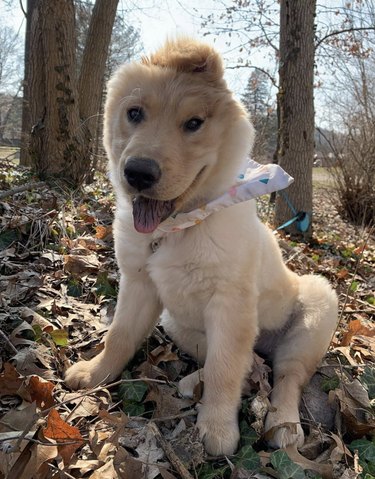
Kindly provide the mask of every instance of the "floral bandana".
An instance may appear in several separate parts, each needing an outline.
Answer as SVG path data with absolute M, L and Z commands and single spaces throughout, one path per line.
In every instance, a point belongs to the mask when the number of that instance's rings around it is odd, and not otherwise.
M 213 213 L 227 207 L 267 194 L 284 189 L 290 185 L 294 180 L 291 176 L 286 173 L 279 165 L 271 164 L 262 165 L 250 159 L 245 174 L 239 175 L 237 182 L 224 194 L 202 206 L 187 213 L 178 213 L 168 218 L 160 224 L 153 234 L 154 241 L 164 237 L 169 233 L 180 231 L 200 223 Z

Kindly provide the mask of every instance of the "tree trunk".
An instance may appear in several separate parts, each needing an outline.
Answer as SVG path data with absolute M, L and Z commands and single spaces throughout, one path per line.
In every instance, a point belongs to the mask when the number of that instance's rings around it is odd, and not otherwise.
M 314 150 L 314 114 L 313 91 L 314 57 L 314 25 L 316 5 L 316 0 L 280 0 L 280 67 L 279 71 L 280 97 L 280 140 L 279 163 L 296 181 L 286 190 L 290 202 L 297 212 L 307 212 L 310 216 L 310 228 L 303 234 L 306 240 L 311 236 L 312 192 L 312 174 Z M 276 227 L 292 218 L 294 214 L 281 195 L 278 195 L 276 202 Z M 296 223 L 284 229 L 292 235 L 301 235 Z
M 29 154 L 29 140 L 31 129 L 31 125 L 29 104 L 30 92 L 29 94 L 30 71 L 29 62 L 30 50 L 31 21 L 33 12 L 36 6 L 37 0 L 27 0 L 26 13 L 26 31 L 25 36 L 24 59 L 24 69 L 23 92 L 22 115 L 21 140 L 20 159 L 20 164 L 24 166 L 31 166 L 31 160 Z
M 78 95 L 75 54 L 75 21 L 73 0 L 39 0 L 32 16 L 30 43 L 30 113 L 32 127 L 30 141 L 30 152 L 32 163 L 41 178 L 59 178 L 74 186 L 81 184 L 89 167 L 90 159 L 89 142 L 80 121 Z
M 95 140 L 97 132 L 102 130 L 97 123 L 102 120 L 100 118 L 105 69 L 116 12 L 119 0 L 97 0 L 94 6 L 84 50 L 81 70 L 79 80 L 79 93 L 80 103 L 79 105 L 81 118 L 85 119 L 85 126 L 88 130 L 91 144 Z M 94 150 L 94 144 L 92 144 L 92 149 Z
M 118 0 L 97 0 L 94 7 L 82 61 L 81 74 L 78 80 L 76 61 L 76 37 L 74 4 L 73 0 L 38 0 L 31 19 L 30 36 L 29 76 L 30 114 L 31 134 L 29 151 L 32 164 L 41 178 L 59 178 L 73 186 L 81 185 L 90 171 L 93 142 L 97 128 L 103 85 L 105 67 Z

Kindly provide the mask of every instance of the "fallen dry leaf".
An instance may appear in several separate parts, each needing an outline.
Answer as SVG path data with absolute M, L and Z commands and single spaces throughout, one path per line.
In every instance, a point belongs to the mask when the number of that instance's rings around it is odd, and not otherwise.
M 41 377 L 48 380 L 53 379 L 57 379 L 51 367 L 52 358 L 49 349 L 42 344 L 38 344 L 37 347 L 32 347 L 21 349 L 12 359 L 16 364 L 16 368 L 19 373 L 25 376 L 34 375 Z M 41 369 L 40 365 L 41 365 L 45 368 Z
M 157 384 L 153 384 L 150 389 L 144 401 L 144 402 L 151 401 L 156 403 L 156 407 L 153 412 L 153 418 L 163 418 L 178 415 L 182 409 L 192 407 L 193 401 L 189 399 L 183 398 L 175 397 L 176 391 L 169 386 Z
M 29 340 L 19 336 L 22 332 L 28 331 L 34 334 L 34 331 L 32 327 L 25 321 L 22 322 L 22 323 L 13 330 L 9 337 L 9 339 L 14 346 L 23 345 L 34 345 L 34 341 Z
M 118 479 L 118 476 L 113 463 L 113 459 L 109 459 L 105 464 L 97 469 L 91 474 L 90 479 Z
M 173 343 L 170 343 L 165 346 L 161 345 L 157 347 L 152 351 L 151 350 L 150 356 L 152 363 L 157 366 L 162 362 L 175 361 L 179 359 L 178 355 L 174 352 L 172 352 Z
M 32 401 L 35 401 L 38 407 L 42 409 L 47 409 L 51 407 L 56 403 L 52 395 L 52 392 L 55 386 L 52 382 L 48 381 L 42 379 L 37 376 L 31 376 L 25 385 L 30 395 Z
M 77 398 L 77 393 L 68 393 L 61 396 L 61 401 L 67 401 L 71 404 L 75 405 L 74 410 L 68 415 L 71 422 L 75 419 L 85 417 L 92 417 L 97 416 L 102 407 L 108 407 L 109 399 L 110 401 L 109 395 L 103 391 L 98 393 L 94 396 L 85 396 Z
M 366 360 L 373 362 L 375 358 L 375 337 L 359 335 L 352 336 L 352 342 L 351 346 L 354 351 L 360 353 L 362 358 L 361 362 L 365 362 L 363 361 Z
M 94 254 L 87 255 L 64 255 L 64 270 L 72 274 L 79 275 L 95 272 L 99 269 L 100 263 L 96 255 Z
M 46 463 L 58 456 L 58 450 L 57 446 L 31 443 L 30 442 L 28 450 L 23 450 L 23 456 L 20 457 L 15 464 L 9 474 L 8 479 L 17 479 L 44 478 L 50 470 L 50 466 Z
M 329 392 L 329 397 L 330 401 L 337 399 L 339 402 L 340 410 L 345 424 L 353 436 L 357 437 L 361 437 L 367 434 L 371 434 L 375 429 L 375 419 L 371 412 L 371 407 L 367 392 L 358 380 L 356 380 L 350 383 L 342 384 L 342 389 L 336 389 Z
M 23 408 L 19 410 L 15 409 L 8 412 L 1 418 L 0 425 L 0 432 L 11 431 L 24 431 L 25 427 L 29 424 L 37 421 L 38 418 L 36 406 L 36 403 L 32 403 Z M 35 430 L 35 428 L 31 428 L 31 430 Z
M 123 448 L 119 447 L 117 452 L 114 458 L 114 466 L 119 478 L 124 479 L 130 479 L 141 478 L 145 477 L 143 473 L 143 466 L 142 462 L 136 459 L 132 456 Z
M 291 445 L 283 449 L 288 455 L 291 460 L 302 467 L 304 469 L 308 469 L 318 473 L 320 475 L 325 479 L 331 479 L 333 476 L 332 464 L 320 464 L 316 462 L 307 459 L 298 452 L 296 445 Z
M 84 460 L 80 459 L 75 459 L 70 462 L 69 466 L 69 470 L 78 470 L 79 472 L 79 476 L 77 477 L 82 477 L 87 473 L 98 469 L 102 464 L 101 462 L 97 460 L 87 459 Z
M 4 370 L 0 374 L 0 396 L 7 395 L 15 395 L 21 386 L 23 382 L 23 380 L 15 368 L 11 363 L 4 363 Z
M 375 327 L 368 327 L 363 324 L 360 319 L 356 319 L 349 322 L 348 329 L 344 334 L 341 341 L 341 346 L 347 346 L 351 343 L 353 336 L 364 335 L 362 336 L 375 337 Z
M 59 453 L 63 459 L 65 465 L 69 464 L 70 459 L 74 453 L 83 443 L 83 438 L 80 433 L 79 429 L 66 423 L 59 414 L 56 409 L 51 409 L 47 418 L 47 425 L 43 430 L 44 437 L 51 439 L 60 444 L 58 446 Z
M 250 381 L 250 385 L 256 389 L 256 390 L 265 395 L 268 395 L 272 389 L 269 383 L 269 375 L 271 372 L 271 368 L 266 364 L 264 359 L 254 353 L 253 356 L 253 363 L 252 370 L 249 377 L 248 376 L 248 381 Z

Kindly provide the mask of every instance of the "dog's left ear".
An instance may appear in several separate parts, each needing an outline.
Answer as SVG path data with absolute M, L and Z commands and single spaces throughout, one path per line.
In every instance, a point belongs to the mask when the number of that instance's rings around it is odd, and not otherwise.
M 147 58 L 142 58 L 141 62 L 146 65 L 154 65 L 174 69 L 179 72 L 205 74 L 208 80 L 217 81 L 223 78 L 224 70 L 220 55 L 209 45 L 187 38 L 182 37 L 175 40 L 168 40 L 162 48 Z

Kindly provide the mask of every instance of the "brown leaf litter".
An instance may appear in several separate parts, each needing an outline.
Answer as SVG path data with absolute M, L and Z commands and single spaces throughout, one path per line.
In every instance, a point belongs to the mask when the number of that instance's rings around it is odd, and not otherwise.
M 62 193 L 42 185 L 38 189 L 6 196 L 0 203 L 0 330 L 0 478 L 48 479 L 53 477 L 137 479 L 211 477 L 203 475 L 202 464 L 218 469 L 227 467 L 225 474 L 227 478 L 271 477 L 270 454 L 262 437 L 264 417 L 269 407 L 268 395 L 272 389 L 272 372 L 267 362 L 258 357 L 245 387 L 240 416 L 245 444 L 252 444 L 262 463 L 259 470 L 251 472 L 241 467 L 230 467 L 235 458 L 212 458 L 208 462 L 195 428 L 196 406 L 201 394 L 197 391 L 193 401 L 181 398 L 176 390 L 176 382 L 199 367 L 186 354 L 182 354 L 158 327 L 128 366 L 126 377 L 110 386 L 79 392 L 68 392 L 61 378 L 68 365 L 79 358 L 88 359 L 101 350 L 103 336 L 113 315 L 118 281 L 118 274 L 112 251 L 112 212 L 114 204 L 102 179 L 77 197 L 67 200 Z M 358 231 L 339 218 L 325 191 L 317 190 L 315 194 L 315 237 L 311 244 L 293 243 L 286 237 L 280 237 L 285 259 L 290 268 L 301 273 L 318 273 L 327 276 L 338 291 L 341 311 L 339 327 L 321 367 L 305 390 L 301 406 L 301 420 L 306 432 L 306 443 L 300 451 L 290 448 L 286 452 L 295 463 L 324 477 L 357 478 L 360 466 L 355 454 L 347 448 L 351 441 L 373 433 L 375 427 L 373 389 L 370 378 L 375 355 L 374 299 L 375 281 L 374 275 L 375 249 L 373 238 L 358 237 Z

